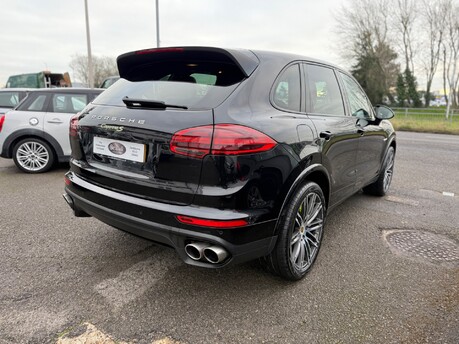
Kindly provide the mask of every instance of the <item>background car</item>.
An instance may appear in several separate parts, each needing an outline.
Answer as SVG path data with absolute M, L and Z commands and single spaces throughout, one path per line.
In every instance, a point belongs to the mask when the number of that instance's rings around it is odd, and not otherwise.
M 105 78 L 101 85 L 100 88 L 107 88 L 114 84 L 114 83 L 120 79 L 120 77 L 118 76 L 112 76 Z
M 45 172 L 51 168 L 56 161 L 61 162 L 68 161 L 71 152 L 69 140 L 69 125 L 71 117 L 81 110 L 99 94 L 104 90 L 98 89 L 55 88 L 31 91 L 26 99 L 16 109 L 0 116 L 0 156 L 4 158 L 13 158 L 17 167 L 24 172 L 31 173 Z
M 5 88 L 0 90 L 0 115 L 1 115 L 12 109 L 18 105 L 27 95 L 30 89 L 15 88 L 11 89 Z
M 387 192 L 392 177 L 396 145 L 394 128 L 388 120 L 394 113 L 384 106 L 373 107 L 362 89 L 351 75 L 340 68 L 325 62 L 296 55 L 246 50 L 233 50 L 204 47 L 172 47 L 133 52 L 120 56 L 117 61 L 121 79 L 72 120 L 70 133 L 72 152 L 69 171 L 66 176 L 65 198 L 77 216 L 93 216 L 115 227 L 173 247 L 186 263 L 204 267 L 221 267 L 262 257 L 262 261 L 270 270 L 288 279 L 295 280 L 302 278 L 312 266 L 320 248 L 327 213 L 361 188 L 371 194 L 382 195 Z
M 68 72 L 62 73 L 53 73 L 49 71 L 39 71 L 41 72 L 23 74 L 17 75 L 13 75 L 8 78 L 6 85 L 7 88 L 16 88 L 20 87 L 31 88 L 43 88 L 66 87 L 71 87 L 72 85 L 69 74 Z

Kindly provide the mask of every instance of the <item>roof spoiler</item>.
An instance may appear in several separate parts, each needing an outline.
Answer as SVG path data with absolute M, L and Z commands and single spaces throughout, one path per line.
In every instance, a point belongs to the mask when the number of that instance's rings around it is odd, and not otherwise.
M 227 64 L 232 64 L 238 67 L 245 77 L 250 76 L 257 67 L 260 62 L 254 53 L 248 50 L 237 50 L 208 47 L 169 47 L 167 48 L 157 48 L 141 50 L 130 52 L 120 55 L 117 59 L 117 63 L 120 77 L 129 80 L 135 79 L 136 70 L 139 65 L 147 65 L 158 62 L 172 60 L 206 61 L 219 62 Z

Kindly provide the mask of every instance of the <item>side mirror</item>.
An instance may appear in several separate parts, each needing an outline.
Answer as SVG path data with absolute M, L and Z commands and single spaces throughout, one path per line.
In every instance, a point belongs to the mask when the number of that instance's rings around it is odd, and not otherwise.
M 395 114 L 392 109 L 384 105 L 377 105 L 373 108 L 375 109 L 376 117 L 377 118 L 381 120 L 394 118 Z
M 370 117 L 369 113 L 364 109 L 362 108 L 353 113 L 352 115 L 360 119 L 369 119 Z

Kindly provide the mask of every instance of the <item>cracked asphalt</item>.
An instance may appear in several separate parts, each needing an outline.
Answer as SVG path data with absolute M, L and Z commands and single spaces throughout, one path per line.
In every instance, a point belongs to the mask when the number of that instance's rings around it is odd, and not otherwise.
M 286 282 L 265 272 L 254 262 L 220 270 L 210 270 L 188 266 L 180 261 L 174 251 L 114 229 L 92 218 L 75 218 L 62 198 L 65 165 L 46 174 L 30 175 L 20 173 L 11 160 L 0 159 L 0 343 L 76 343 L 88 332 L 115 342 L 138 343 L 379 343 L 457 343 L 459 336 L 459 269 L 397 254 L 384 239 L 384 230 L 418 230 L 440 235 L 459 244 L 459 136 L 410 133 L 399 132 L 394 179 L 388 196 L 379 199 L 358 193 L 338 207 L 328 218 L 322 247 L 315 266 L 304 279 L 296 283 Z

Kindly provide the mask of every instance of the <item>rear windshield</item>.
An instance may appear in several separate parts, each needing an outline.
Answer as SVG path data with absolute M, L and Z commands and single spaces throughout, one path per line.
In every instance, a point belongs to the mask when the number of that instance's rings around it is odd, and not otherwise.
M 198 110 L 214 108 L 222 103 L 234 90 L 239 85 L 237 83 L 227 86 L 215 86 L 217 76 L 213 75 L 198 73 L 190 73 L 192 74 L 179 76 L 170 74 L 165 76 L 160 80 L 138 81 L 133 82 L 123 79 L 120 80 L 105 91 L 94 100 L 94 104 L 105 105 L 125 106 L 122 100 L 125 97 L 136 99 L 165 102 L 166 104 L 184 106 L 192 110 Z

